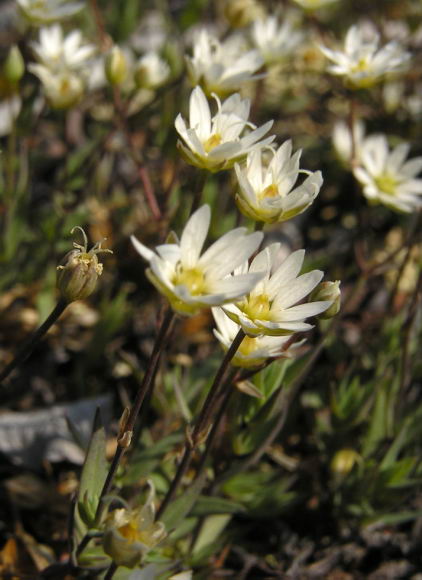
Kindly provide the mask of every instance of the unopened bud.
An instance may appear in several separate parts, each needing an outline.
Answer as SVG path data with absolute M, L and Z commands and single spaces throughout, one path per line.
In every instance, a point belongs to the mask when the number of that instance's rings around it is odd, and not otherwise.
M 101 242 L 97 243 L 88 252 L 87 247 L 87 238 L 83 229 L 78 226 L 70 231 L 73 233 L 75 229 L 79 229 L 82 233 L 84 244 L 72 243 L 75 249 L 70 251 L 64 258 L 61 265 L 57 266 L 57 286 L 60 292 L 62 299 L 69 303 L 78 300 L 86 298 L 94 291 L 98 278 L 101 274 L 104 266 L 98 262 L 97 254 L 103 252 L 113 253 L 111 250 L 101 248 Z
M 21 53 L 17 45 L 13 45 L 10 50 L 4 64 L 3 70 L 6 80 L 13 84 L 17 84 L 22 77 L 25 71 L 25 66 L 23 58 Z
M 330 468 L 333 474 L 337 476 L 343 477 L 349 474 L 352 469 L 357 462 L 361 459 L 359 454 L 354 450 L 349 448 L 345 448 L 336 452 L 332 459 L 330 464 Z
M 318 315 L 318 318 L 323 319 L 328 319 L 334 317 L 339 312 L 341 303 L 341 298 L 340 281 L 326 281 L 319 284 L 310 295 L 310 301 L 332 301 L 331 306 L 325 311 Z
M 123 51 L 117 46 L 113 46 L 113 47 L 107 55 L 105 59 L 105 74 L 108 81 L 111 85 L 119 85 L 123 83 L 127 76 L 128 72 L 128 65 L 127 58 Z
M 247 26 L 256 20 L 261 19 L 265 17 L 265 13 L 262 7 L 254 0 L 233 0 L 229 2 L 224 2 L 224 16 L 233 28 L 238 28 Z

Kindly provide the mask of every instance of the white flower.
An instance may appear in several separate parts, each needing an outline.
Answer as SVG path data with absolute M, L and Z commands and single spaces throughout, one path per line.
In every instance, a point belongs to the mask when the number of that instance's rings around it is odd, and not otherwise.
M 39 33 L 39 42 L 33 42 L 31 46 L 39 63 L 47 67 L 53 72 L 65 69 L 70 70 L 79 70 L 87 65 L 87 63 L 92 57 L 96 50 L 95 45 L 84 44 L 82 35 L 79 30 L 73 30 L 64 38 L 62 28 L 57 24 L 49 27 L 42 28 Z
M 26 18 L 33 24 L 38 25 L 47 24 L 65 19 L 71 17 L 84 8 L 84 2 L 70 2 L 66 0 L 17 0 L 18 6 Z
M 47 67 L 40 64 L 29 64 L 28 70 L 39 78 L 43 86 L 46 99 L 53 108 L 60 109 L 66 109 L 73 106 L 79 102 L 84 93 L 85 87 L 84 81 L 79 74 L 64 70 L 62 71 L 53 72 Z
M 276 16 L 269 16 L 265 19 L 255 21 L 251 30 L 252 41 L 258 50 L 266 64 L 271 64 L 277 62 L 282 61 L 293 52 L 303 39 L 303 34 L 294 30 L 291 22 L 287 19 L 280 25 Z
M 146 554 L 166 537 L 165 527 L 163 523 L 155 520 L 155 508 L 153 503 L 155 491 L 152 482 L 148 482 L 150 489 L 146 503 L 139 508 L 133 509 L 126 508 L 116 509 L 110 512 L 106 519 L 104 527 L 103 544 L 104 550 L 118 566 L 132 568 L 139 564 L 142 559 Z
M 193 57 L 186 57 L 188 73 L 193 85 L 201 85 L 208 95 L 215 93 L 222 97 L 239 90 L 243 83 L 259 77 L 253 76 L 264 64 L 260 54 L 255 50 L 246 51 L 243 39 L 239 36 L 231 36 L 223 42 L 206 30 L 204 29 L 199 32 L 199 36 L 193 47 Z
M 214 172 L 233 167 L 234 163 L 243 159 L 249 152 L 258 147 L 263 147 L 269 144 L 274 140 L 274 135 L 259 141 L 269 130 L 274 122 L 270 121 L 258 129 L 248 121 L 250 106 L 249 99 L 242 100 L 239 94 L 232 95 L 221 104 L 217 96 L 218 112 L 211 118 L 210 108 L 202 89 L 198 86 L 191 92 L 189 111 L 189 128 L 180 114 L 176 117 L 175 126 L 184 143 L 179 141 L 178 146 L 186 161 L 191 164 Z M 241 136 L 246 127 L 254 129 L 246 135 Z
M 245 228 L 237 228 L 225 234 L 200 255 L 209 228 L 211 213 L 208 205 L 204 205 L 191 216 L 184 229 L 180 241 L 157 246 L 155 254 L 132 236 L 132 242 L 135 248 L 151 265 L 146 274 L 155 287 L 168 298 L 174 310 L 182 314 L 193 314 L 205 307 L 216 306 L 236 300 L 248 293 L 263 276 L 263 272 L 246 273 L 233 276 L 228 276 L 257 250 L 264 236 L 259 231 L 249 235 Z
M 422 206 L 422 179 L 415 177 L 422 171 L 422 157 L 417 157 L 406 161 L 410 147 L 408 143 L 399 144 L 390 152 L 386 135 L 374 135 L 366 138 L 361 146 L 360 161 L 359 167 L 354 170 L 354 174 L 357 180 L 362 184 L 365 197 L 371 202 L 384 204 L 392 209 L 404 212 L 413 212 Z
M 255 220 L 270 223 L 285 221 L 301 213 L 312 203 L 319 192 L 323 181 L 320 171 L 312 173 L 299 169 L 301 150 L 292 155 L 292 145 L 290 140 L 279 147 L 277 151 L 271 150 L 273 157 L 266 168 L 262 163 L 262 150 L 255 150 L 248 155 L 246 167 L 242 168 L 236 163 L 235 170 L 240 188 L 240 192 L 236 196 L 236 202 L 241 212 Z M 293 189 L 298 178 L 300 172 L 308 174 L 303 183 Z
M 320 46 L 320 49 L 326 57 L 334 63 L 327 69 L 334 75 L 343 76 L 352 88 L 362 88 L 369 87 L 381 80 L 386 74 L 400 70 L 410 58 L 410 54 L 403 49 L 400 44 L 392 41 L 379 49 L 379 36 L 374 28 L 362 25 L 355 25 L 348 30 L 343 51 L 332 50 L 324 46 Z
M 354 124 L 353 130 L 354 146 L 354 151 L 351 131 L 349 125 L 342 121 L 336 122 L 333 131 L 332 139 L 334 148 L 340 160 L 345 164 L 349 165 L 354 159 L 355 163 L 359 159 L 360 151 L 365 134 L 365 126 L 362 120 L 357 120 Z
M 149 52 L 140 58 L 135 65 L 135 72 L 134 70 L 135 81 L 138 87 L 149 89 L 156 89 L 164 84 L 170 76 L 170 68 L 166 62 L 155 52 Z
M 239 271 L 251 273 L 265 271 L 266 275 L 244 299 L 233 304 L 224 305 L 223 309 L 232 320 L 241 326 L 245 333 L 250 336 L 268 335 L 273 336 L 287 335 L 308 330 L 313 327 L 309 324 L 304 322 L 307 317 L 314 316 L 324 311 L 331 305 L 331 301 L 320 301 L 296 305 L 299 301 L 303 300 L 317 285 L 323 277 L 323 272 L 315 270 L 297 277 L 302 267 L 305 251 L 300 249 L 289 255 L 278 268 L 273 271 L 281 245 L 276 243 L 267 247 L 256 256 L 249 267 L 245 264 Z
M 298 342 L 286 348 L 286 343 L 290 340 L 290 336 L 267 336 L 262 336 L 252 337 L 246 336 L 242 341 L 231 362 L 232 366 L 245 367 L 255 367 L 261 365 L 269 358 L 278 358 L 280 357 L 289 358 L 294 355 L 295 350 L 305 342 L 303 341 Z M 229 349 L 241 327 L 230 319 L 220 307 L 212 308 L 212 313 L 218 328 L 214 330 L 214 334 L 225 350 Z
M 10 133 L 12 129 L 13 124 L 20 112 L 22 103 L 20 97 L 14 96 L 0 102 L 0 138 Z
M 331 4 L 338 1 L 339 0 L 294 0 L 296 3 L 306 10 L 315 10 L 323 7 L 323 6 Z

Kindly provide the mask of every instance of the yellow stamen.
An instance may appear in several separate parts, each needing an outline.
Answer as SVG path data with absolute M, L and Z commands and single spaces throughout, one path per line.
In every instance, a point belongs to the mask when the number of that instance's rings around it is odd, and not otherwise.
M 387 173 L 375 178 L 375 182 L 377 186 L 382 192 L 393 196 L 396 192 L 398 181 L 395 177 Z
M 222 136 L 218 133 L 215 134 L 211 135 L 203 145 L 204 146 L 204 150 L 208 153 L 213 149 L 222 143 Z
M 260 295 L 252 296 L 245 304 L 242 309 L 246 315 L 253 319 L 270 320 L 271 318 L 271 303 L 269 297 L 265 293 Z
M 259 197 L 262 198 L 272 198 L 280 195 L 279 191 L 277 187 L 273 182 L 272 184 L 268 186 L 261 192 Z
M 183 285 L 187 287 L 191 295 L 197 295 L 205 293 L 206 289 L 206 282 L 204 274 L 199 268 L 184 269 L 180 266 L 177 270 L 177 272 L 172 281 L 175 286 L 179 285 Z

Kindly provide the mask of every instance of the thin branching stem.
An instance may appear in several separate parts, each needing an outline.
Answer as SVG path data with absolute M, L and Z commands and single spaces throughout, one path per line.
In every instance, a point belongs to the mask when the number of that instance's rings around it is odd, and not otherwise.
M 69 303 L 61 299 L 60 298 L 54 309 L 45 321 L 20 347 L 15 357 L 3 370 L 0 374 L 0 383 L 29 356 L 38 342 L 61 315 Z
M 225 382 L 230 362 L 236 353 L 245 336 L 245 334 L 241 328 L 226 353 L 224 358 L 216 374 L 213 382 L 198 418 L 192 432 L 186 438 L 184 449 L 183 456 L 169 489 L 157 513 L 157 520 L 161 517 L 170 502 L 174 497 L 180 485 L 182 479 L 189 467 L 194 453 L 197 448 L 203 441 L 207 439 L 207 432 L 214 416 L 221 389 Z
M 156 371 L 163 351 L 169 338 L 176 315 L 170 308 L 163 319 L 148 364 L 143 380 L 137 392 L 135 399 L 124 424 L 121 428 L 121 432 L 118 440 L 118 444 L 105 481 L 103 488 L 101 492 L 96 514 L 96 522 L 100 523 L 105 507 L 104 497 L 109 494 L 113 481 L 121 460 L 125 452 L 129 447 L 136 421 L 141 410 L 146 396 L 153 387 Z

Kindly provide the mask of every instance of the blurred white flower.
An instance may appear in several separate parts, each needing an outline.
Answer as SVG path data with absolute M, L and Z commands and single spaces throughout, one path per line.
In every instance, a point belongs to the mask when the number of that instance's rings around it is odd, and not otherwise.
M 16 96 L 11 97 L 0 102 L 0 137 L 7 135 L 11 132 L 13 124 L 15 120 L 19 114 L 21 109 L 22 102 L 19 96 L 15 95 Z
M 158 246 L 155 253 L 143 245 L 133 235 L 131 240 L 138 253 L 149 262 L 150 267 L 147 271 L 147 276 L 155 287 L 168 298 L 173 309 L 182 314 L 194 314 L 204 307 L 216 306 L 239 299 L 252 290 L 258 281 L 263 277 L 264 273 L 256 270 L 252 273 L 228 276 L 232 272 L 244 262 L 258 249 L 263 237 L 259 231 L 249 235 L 245 228 L 237 228 L 225 234 L 200 255 L 208 232 L 211 214 L 209 206 L 205 204 L 189 218 L 179 241 Z
M 168 79 L 170 75 L 170 67 L 156 52 L 148 52 L 139 59 L 135 65 L 134 70 L 134 76 L 136 84 L 139 88 L 156 89 L 163 85 Z
M 232 366 L 245 367 L 255 367 L 261 365 L 269 358 L 278 358 L 280 357 L 289 358 L 293 356 L 298 347 L 302 346 L 304 341 L 298 342 L 286 347 L 286 343 L 290 340 L 290 336 L 264 336 L 253 337 L 246 336 L 243 340 L 231 361 Z M 225 350 L 229 349 L 241 327 L 230 319 L 220 307 L 212 308 L 212 312 L 217 328 L 213 332 Z
M 66 70 L 53 72 L 46 66 L 39 64 L 31 64 L 27 67 L 42 83 L 46 99 L 53 108 L 60 109 L 66 109 L 73 106 L 79 102 L 84 93 L 85 87 L 85 83 L 79 74 Z
M 39 78 L 43 86 L 47 100 L 52 107 L 60 109 L 68 108 L 76 104 L 82 97 L 86 88 L 89 71 L 88 67 L 96 50 L 94 45 L 84 44 L 80 30 L 74 30 L 64 37 L 61 26 L 57 24 L 50 27 L 42 28 L 39 33 L 39 42 L 33 42 L 31 46 L 38 61 L 37 64 L 30 63 L 27 69 Z
M 379 49 L 379 35 L 374 28 L 364 24 L 351 26 L 347 33 L 344 46 L 344 51 L 332 50 L 320 44 L 320 49 L 325 56 L 334 63 L 327 70 L 333 74 L 344 77 L 347 84 L 354 88 L 364 88 L 369 87 L 383 79 L 387 74 L 401 70 L 410 58 L 410 53 L 406 52 L 401 45 L 394 41 L 390 42 L 383 47 Z
M 47 24 L 65 19 L 73 16 L 84 8 L 84 2 L 74 2 L 66 0 L 17 0 L 17 3 L 22 13 L 32 24 L 39 25 Z
M 110 512 L 105 521 L 104 527 L 103 544 L 104 550 L 118 566 L 132 568 L 139 564 L 146 554 L 166 537 L 165 527 L 163 523 L 155 520 L 155 508 L 153 503 L 155 492 L 152 482 L 148 482 L 150 489 L 146 503 L 139 508 L 134 509 L 124 508 L 116 509 Z
M 80 30 L 73 30 L 64 38 L 61 25 L 57 24 L 52 26 L 40 29 L 39 36 L 39 42 L 32 42 L 31 46 L 39 63 L 47 67 L 53 72 L 65 69 L 72 70 L 78 70 L 86 66 L 88 61 L 92 58 L 96 51 L 95 45 L 85 44 Z
M 357 162 L 359 158 L 361 146 L 365 135 L 365 126 L 362 120 L 357 120 L 354 124 L 353 130 L 354 148 L 353 152 L 353 145 L 352 134 L 349 125 L 343 121 L 338 121 L 334 126 L 332 137 L 334 148 L 338 157 L 345 165 L 349 165 L 352 161 Z
M 360 150 L 360 165 L 354 169 L 355 178 L 363 185 L 363 193 L 368 200 L 373 203 L 381 203 L 395 210 L 406 212 L 417 211 L 422 205 L 422 179 L 416 177 L 422 171 L 422 156 L 406 160 L 411 146 L 407 143 L 399 144 L 390 152 L 386 135 L 375 135 L 365 138 Z
M 236 163 L 235 168 L 240 190 L 235 199 L 238 207 L 242 213 L 255 220 L 270 223 L 285 221 L 301 213 L 309 207 L 319 193 L 323 181 L 321 171 L 311 172 L 300 170 L 299 165 L 301 149 L 292 155 L 292 144 L 289 139 L 275 151 L 271 150 L 272 158 L 267 166 L 263 166 L 262 157 L 262 150 L 255 150 L 248 154 L 246 166 L 242 168 Z M 308 175 L 301 185 L 295 186 L 300 172 Z
M 264 62 L 257 50 L 246 50 L 243 38 L 238 35 L 229 37 L 221 43 L 218 38 L 204 28 L 199 33 L 193 47 L 193 57 L 186 57 L 188 72 L 192 85 L 201 85 L 207 95 L 214 93 L 222 97 L 226 96 L 240 89 L 245 82 L 258 78 L 255 74 L 263 66 Z
M 303 34 L 295 30 L 291 21 L 286 19 L 281 25 L 276 16 L 272 15 L 264 19 L 255 21 L 251 30 L 252 41 L 266 64 L 270 64 L 282 61 L 294 51 L 303 39 Z
M 198 86 L 191 92 L 189 107 L 189 128 L 180 113 L 176 118 L 175 125 L 176 129 L 183 140 L 178 142 L 178 146 L 183 156 L 188 163 L 214 172 L 231 168 L 238 161 L 243 160 L 250 151 L 268 145 L 275 139 L 273 135 L 260 141 L 272 126 L 273 120 L 258 128 L 248 121 L 251 102 L 247 99 L 242 100 L 239 94 L 232 95 L 221 104 L 220 100 L 215 96 L 218 108 L 217 112 L 212 118 L 209 105 L 202 89 Z M 252 131 L 241 137 L 241 135 L 248 126 Z
M 268 335 L 273 336 L 289 335 L 298 332 L 309 330 L 313 326 L 305 322 L 306 318 L 319 314 L 331 306 L 331 301 L 319 301 L 296 305 L 299 301 L 303 300 L 317 285 L 323 277 L 323 271 L 314 270 L 298 277 L 304 260 L 305 250 L 295 251 L 286 258 L 278 268 L 274 268 L 280 248 L 280 244 L 276 243 L 267 247 L 256 256 L 249 267 L 246 263 L 235 273 L 250 273 L 266 271 L 266 275 L 243 300 L 222 306 L 225 313 L 235 322 L 240 325 L 246 334 L 250 336 Z
M 294 0 L 295 3 L 299 5 L 306 10 L 315 10 L 338 1 L 339 0 Z

